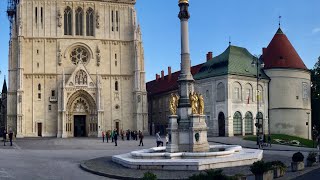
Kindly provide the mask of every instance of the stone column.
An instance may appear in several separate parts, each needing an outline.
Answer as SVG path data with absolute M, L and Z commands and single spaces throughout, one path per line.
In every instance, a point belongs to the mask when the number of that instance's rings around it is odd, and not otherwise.
M 169 134 L 169 143 L 166 148 L 166 151 L 172 153 L 177 152 L 179 151 L 178 144 L 179 144 L 178 139 L 178 125 L 177 121 L 178 117 L 177 115 L 173 115 L 169 116 L 169 122 L 167 130 Z

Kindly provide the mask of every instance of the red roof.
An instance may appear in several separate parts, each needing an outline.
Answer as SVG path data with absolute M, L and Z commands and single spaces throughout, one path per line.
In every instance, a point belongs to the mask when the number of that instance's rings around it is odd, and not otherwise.
M 168 75 L 164 76 L 164 79 L 161 78 L 161 77 L 157 80 L 152 80 L 154 81 L 147 82 L 146 86 L 148 94 L 151 95 L 158 94 L 171 91 L 176 90 L 178 89 L 178 85 L 177 81 L 180 74 L 180 71 L 178 71 L 171 74 L 171 78 L 170 80 Z M 197 73 L 200 69 L 203 64 L 197 64 L 199 65 L 192 66 L 191 69 L 191 74 L 193 75 Z
M 282 31 L 279 27 L 277 32 L 271 41 L 267 48 L 263 48 L 263 58 L 265 65 L 265 69 L 278 68 L 287 68 L 302 69 L 307 70 L 307 68 L 298 54 L 290 42 L 287 37 Z

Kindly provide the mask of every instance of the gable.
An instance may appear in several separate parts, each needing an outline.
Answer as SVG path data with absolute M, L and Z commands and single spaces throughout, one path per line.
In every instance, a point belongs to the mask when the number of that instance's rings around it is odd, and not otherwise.
M 69 78 L 66 84 L 66 87 L 80 87 L 95 88 L 96 86 L 96 85 L 92 79 L 90 75 L 82 63 L 79 63 Z

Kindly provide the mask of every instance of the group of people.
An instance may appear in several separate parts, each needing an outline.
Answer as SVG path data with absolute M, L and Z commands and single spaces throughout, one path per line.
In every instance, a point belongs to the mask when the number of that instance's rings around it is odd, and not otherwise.
M 11 128 L 9 131 L 9 133 L 7 133 L 7 132 L 4 128 L 3 135 L 4 146 L 6 146 L 7 136 L 8 135 L 9 136 L 10 146 L 12 146 L 13 132 Z
M 257 141 L 259 148 L 259 149 L 265 147 L 269 147 L 267 146 L 271 147 L 271 134 L 270 136 L 269 134 L 267 139 L 265 134 L 263 135 L 258 136 L 258 143 Z
M 160 135 L 160 131 L 159 130 L 156 134 L 156 143 L 158 148 L 160 145 L 163 146 L 163 142 Z M 166 141 L 166 145 L 168 145 L 169 141 L 169 136 L 167 133 L 165 137 Z
M 143 140 L 144 136 L 142 132 L 139 129 L 139 132 L 135 131 L 131 131 L 128 129 L 125 133 L 122 129 L 120 132 L 121 138 L 124 142 L 124 137 L 126 134 L 127 140 L 130 140 L 130 135 L 132 140 L 136 140 L 137 141 L 139 136 L 140 141 L 139 144 L 140 147 L 142 145 L 143 147 Z M 102 131 L 102 138 L 103 142 L 104 142 L 106 138 L 107 142 L 108 144 L 110 137 L 112 142 L 115 142 L 115 146 L 117 146 L 118 134 L 119 136 L 117 129 L 112 130 L 114 131 L 109 130 L 105 132 L 106 131 Z

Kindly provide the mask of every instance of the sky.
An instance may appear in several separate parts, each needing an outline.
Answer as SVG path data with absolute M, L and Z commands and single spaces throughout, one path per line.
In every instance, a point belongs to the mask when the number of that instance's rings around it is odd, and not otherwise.
M 267 46 L 278 29 L 279 17 L 281 15 L 281 28 L 288 38 L 308 68 L 312 68 L 320 55 L 320 0 L 202 0 L 189 0 L 190 5 L 189 9 L 191 16 L 189 23 L 189 32 L 191 61 L 191 65 L 196 65 L 205 62 L 207 52 L 212 51 L 214 56 L 221 54 L 228 46 L 230 36 L 232 45 L 243 47 L 247 48 L 252 54 L 258 55 L 262 54 L 262 48 Z M 136 7 L 138 18 L 142 31 L 142 35 L 144 46 L 144 51 L 146 78 L 146 82 L 155 79 L 155 73 L 160 74 L 163 69 L 166 76 L 168 66 L 172 66 L 172 72 L 178 71 L 180 67 L 180 21 L 177 16 L 179 11 L 178 0 L 164 0 L 160 1 L 152 0 L 137 0 Z M 0 80 L 1 85 L 4 75 L 8 75 L 8 58 L 9 24 L 6 15 L 7 0 L 0 0 L 0 67 L 1 71 Z

